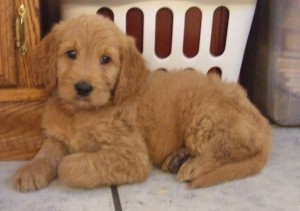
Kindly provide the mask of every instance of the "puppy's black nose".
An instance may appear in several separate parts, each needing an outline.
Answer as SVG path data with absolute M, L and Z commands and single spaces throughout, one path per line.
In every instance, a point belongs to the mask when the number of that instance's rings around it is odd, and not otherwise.
M 79 96 L 88 96 L 93 89 L 93 86 L 92 86 L 88 83 L 84 81 L 82 81 L 77 83 L 76 83 L 74 87 L 76 91 Z

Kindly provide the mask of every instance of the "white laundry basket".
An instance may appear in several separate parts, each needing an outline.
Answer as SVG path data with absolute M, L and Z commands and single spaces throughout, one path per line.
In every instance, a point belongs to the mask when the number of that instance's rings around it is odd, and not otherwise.
M 237 82 L 239 77 L 240 70 L 245 48 L 253 17 L 256 4 L 256 0 L 188 0 L 184 1 L 180 0 L 165 1 L 161 0 L 145 0 L 141 1 L 133 0 L 61 0 L 61 11 L 62 19 L 68 19 L 76 17 L 82 14 L 96 14 L 99 9 L 104 8 L 109 8 L 112 12 L 114 17 L 114 21 L 122 31 L 126 32 L 126 16 L 128 11 L 133 8 L 137 8 L 143 12 L 143 55 L 147 62 L 150 69 L 154 70 L 159 68 L 163 68 L 169 70 L 181 68 L 193 68 L 207 73 L 213 67 L 219 67 L 222 71 L 222 79 L 226 81 Z M 155 32 L 156 14 L 162 8 L 167 8 L 172 11 L 173 15 L 171 53 L 165 58 L 159 58 L 155 52 Z M 185 17 L 187 10 L 196 7 L 201 11 L 201 28 L 199 46 L 199 51 L 195 56 L 190 58 L 184 55 L 183 48 Z M 210 49 L 212 28 L 214 13 L 220 6 L 227 8 L 229 12 L 229 16 L 227 28 L 226 45 L 224 50 L 221 55 L 213 56 Z

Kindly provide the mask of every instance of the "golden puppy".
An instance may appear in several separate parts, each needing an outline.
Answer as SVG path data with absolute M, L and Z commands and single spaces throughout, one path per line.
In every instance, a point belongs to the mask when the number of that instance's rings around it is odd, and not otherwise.
M 149 72 L 132 39 L 126 36 L 108 19 L 96 16 L 82 16 L 77 19 L 63 22 L 55 26 L 50 34 L 45 37 L 34 53 L 33 68 L 44 80 L 45 85 L 55 90 L 47 103 L 43 117 L 43 126 L 47 139 L 35 158 L 18 170 L 14 177 L 14 187 L 21 191 L 33 191 L 44 187 L 57 176 L 66 184 L 74 187 L 91 188 L 104 185 L 118 185 L 144 181 L 150 173 L 152 163 L 166 171 L 177 173 L 179 181 L 188 181 L 192 187 L 203 187 L 255 174 L 261 170 L 267 161 L 271 146 L 271 129 L 267 122 L 247 98 L 245 93 L 239 85 L 222 83 L 217 77 L 203 75 L 193 71 Z

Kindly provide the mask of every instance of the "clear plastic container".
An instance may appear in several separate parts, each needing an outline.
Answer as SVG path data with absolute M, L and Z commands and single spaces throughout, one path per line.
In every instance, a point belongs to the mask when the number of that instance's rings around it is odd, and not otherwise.
M 300 125 L 300 0 L 292 0 L 286 1 L 278 0 L 271 3 L 270 16 L 270 38 L 268 67 L 267 104 L 267 115 L 278 124 L 287 126 L 296 125 Z

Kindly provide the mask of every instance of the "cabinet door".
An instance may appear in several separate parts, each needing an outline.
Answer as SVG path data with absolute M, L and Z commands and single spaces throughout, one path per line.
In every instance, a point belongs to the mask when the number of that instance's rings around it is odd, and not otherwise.
M 40 126 L 41 113 L 43 109 L 48 93 L 46 90 L 38 86 L 40 84 L 35 75 L 30 70 L 30 66 L 28 62 L 28 54 L 31 50 L 40 40 L 40 21 L 39 16 L 40 12 L 39 8 L 39 0 L 1 0 L 1 4 L 0 9 L 1 13 L 0 18 L 0 36 L 2 40 L 0 42 L 0 160 L 24 159 L 31 158 L 37 151 L 41 145 L 44 139 Z M 17 24 L 16 19 L 18 16 L 18 9 L 23 3 L 25 10 L 24 25 L 24 41 L 28 49 L 27 54 L 22 54 L 16 46 L 16 40 L 19 36 L 15 28 Z
M 14 27 L 14 6 L 11 0 L 2 0 L 0 10 L 1 10 L 0 23 L 2 29 L 0 31 L 1 42 L 0 43 L 0 80 L 0 87 L 15 86 L 17 85 L 17 72 L 15 54 L 15 47 L 13 27 Z
M 1 13 L 0 20 L 1 28 L 0 35 L 2 39 L 0 46 L 0 102 L 5 102 L 40 99 L 46 96 L 47 92 L 43 89 L 38 88 L 39 81 L 35 78 L 38 78 L 30 71 L 30 67 L 28 63 L 28 54 L 33 47 L 40 41 L 40 32 L 39 9 L 39 0 L 17 0 L 13 1 L 9 0 L 2 0 L 1 5 Z M 23 3 L 25 8 L 24 25 L 24 42 L 29 52 L 22 54 L 16 46 L 17 33 L 16 32 L 16 19 L 18 16 L 18 10 Z

